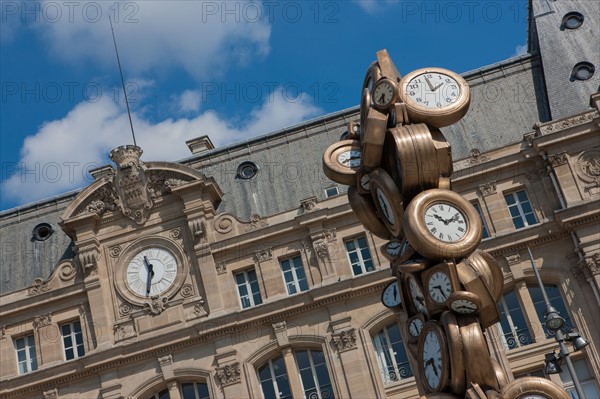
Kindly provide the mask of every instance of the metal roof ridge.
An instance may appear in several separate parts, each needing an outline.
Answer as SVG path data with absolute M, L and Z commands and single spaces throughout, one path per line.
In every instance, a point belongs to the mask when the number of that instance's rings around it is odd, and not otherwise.
M 498 70 L 505 66 L 512 64 L 518 63 L 522 63 L 524 61 L 528 61 L 534 58 L 537 54 L 531 54 L 527 53 L 525 54 L 516 56 L 506 59 L 502 61 L 491 64 L 478 68 L 461 73 L 461 75 L 466 79 L 473 76 L 495 70 Z
M 4 210 L 0 211 L 0 218 L 7 216 L 14 213 L 18 213 L 31 210 L 32 208 L 39 207 L 43 205 L 47 205 L 58 200 L 65 199 L 78 193 L 83 189 L 83 187 L 45 198 L 32 202 L 28 203 Z
M 350 107 L 317 117 L 277 130 L 264 134 L 256 136 L 243 140 L 235 142 L 206 151 L 200 154 L 190 156 L 180 159 L 174 162 L 181 163 L 188 163 L 209 156 L 229 151 L 234 148 L 248 146 L 256 142 L 267 140 L 276 136 L 283 135 L 304 128 L 308 125 L 314 124 L 339 117 L 349 113 L 355 112 L 359 110 L 359 105 Z

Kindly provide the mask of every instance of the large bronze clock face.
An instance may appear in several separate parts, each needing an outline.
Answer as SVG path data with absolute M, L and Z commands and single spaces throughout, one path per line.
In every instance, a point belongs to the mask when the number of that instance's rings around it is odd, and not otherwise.
M 129 263 L 126 272 L 126 283 L 128 288 L 134 293 L 140 296 L 153 296 L 162 294 L 170 288 L 174 283 L 177 276 L 178 268 L 176 259 L 171 252 L 163 248 L 157 247 L 151 247 L 143 250 L 136 254 Z

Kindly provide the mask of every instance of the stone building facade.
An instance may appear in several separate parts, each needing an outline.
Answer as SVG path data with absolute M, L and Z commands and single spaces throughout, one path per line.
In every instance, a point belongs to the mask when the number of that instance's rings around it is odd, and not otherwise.
M 2 256 L 0 311 L 0 398 L 17 398 L 285 398 L 415 398 L 419 396 L 401 341 L 396 314 L 381 304 L 381 291 L 393 279 L 380 247 L 385 241 L 365 231 L 352 213 L 343 188 L 328 180 L 321 171 L 321 155 L 326 147 L 339 139 L 349 122 L 359 117 L 354 107 L 258 138 L 215 149 L 206 135 L 187 142 L 193 155 L 177 162 L 141 162 L 134 147 L 122 147 L 111 154 L 114 165 L 93 170 L 94 182 L 82 190 L 0 213 Z M 591 344 L 571 356 L 588 397 L 600 397 L 600 231 L 600 72 L 589 77 L 576 66 L 600 66 L 597 44 L 600 11 L 593 1 L 538 0 L 531 2 L 529 54 L 463 74 L 474 92 L 471 110 L 461 123 L 442 130 L 454 148 L 453 189 L 478 206 L 485 228 L 482 246 L 503 265 L 505 294 L 499 305 L 503 320 L 486 331 L 490 351 L 509 376 L 543 375 L 544 355 L 558 348 L 543 326 L 543 306 L 528 255 L 530 247 L 554 306 Z M 152 295 L 135 290 L 136 257 L 154 251 L 170 253 L 177 271 Z M 567 372 L 546 377 L 573 389 Z

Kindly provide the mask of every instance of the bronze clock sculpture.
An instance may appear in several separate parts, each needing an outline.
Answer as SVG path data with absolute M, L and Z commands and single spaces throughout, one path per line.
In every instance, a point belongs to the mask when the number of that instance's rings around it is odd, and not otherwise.
M 499 265 L 491 255 L 478 249 L 482 234 L 481 219 L 472 204 L 451 189 L 452 159 L 450 144 L 439 129 L 456 123 L 467 113 L 471 99 L 470 87 L 460 75 L 442 68 L 422 68 L 401 77 L 386 50 L 381 50 L 367 70 L 361 91 L 360 123 L 351 122 L 348 126 L 347 140 L 332 144 L 325 152 L 323 159 L 324 172 L 331 180 L 348 185 L 348 197 L 352 209 L 365 228 L 379 237 L 390 240 L 380 248 L 398 282 L 389 284 L 382 293 L 382 304 L 397 311 L 405 324 L 401 330 L 408 355 L 416 366 L 415 377 L 422 398 L 432 399 L 453 398 L 480 399 L 565 399 L 570 396 L 558 385 L 544 378 L 522 377 L 509 382 L 501 367 L 490 355 L 484 333 L 486 328 L 501 320 L 498 305 L 503 290 L 503 275 Z

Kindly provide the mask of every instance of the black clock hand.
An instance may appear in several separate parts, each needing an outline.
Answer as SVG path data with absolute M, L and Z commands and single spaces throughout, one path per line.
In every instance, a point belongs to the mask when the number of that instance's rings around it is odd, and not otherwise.
M 443 298 L 446 299 L 446 296 L 440 285 L 439 285 L 432 287 L 434 288 L 438 290 L 439 290 L 442 295 Z
M 438 374 L 437 367 L 435 365 L 434 360 L 435 359 L 431 358 L 427 361 L 429 361 L 433 369 L 435 375 L 438 376 L 439 376 Z
M 394 286 L 393 293 L 394 299 L 396 302 L 397 298 L 397 288 L 395 284 Z
M 146 267 L 147 271 L 146 293 L 146 296 L 148 296 L 150 292 L 151 286 L 151 281 L 154 275 L 153 266 L 148 260 L 146 256 L 144 256 L 144 263 Z
M 429 87 L 431 91 L 435 91 L 436 89 L 431 83 L 431 82 L 425 75 L 425 80 Z
M 423 306 L 424 306 L 424 298 L 420 296 L 416 296 L 415 299 L 416 300 Z
M 379 99 L 379 103 L 382 104 L 386 103 L 385 102 L 385 93 L 382 93 Z

